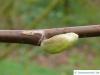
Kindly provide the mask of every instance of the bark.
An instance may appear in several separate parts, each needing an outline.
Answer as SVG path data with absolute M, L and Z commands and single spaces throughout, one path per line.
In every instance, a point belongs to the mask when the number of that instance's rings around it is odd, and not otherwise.
M 45 36 L 45 38 L 49 38 L 55 35 L 66 33 L 70 32 L 74 32 L 78 34 L 80 38 L 95 37 L 100 36 L 100 25 L 91 25 L 87 26 L 82 26 L 70 27 L 58 28 L 44 29 L 30 30 L 0 30 L 0 42 L 11 43 L 17 43 L 30 44 L 39 46 L 41 42 L 44 38 Z

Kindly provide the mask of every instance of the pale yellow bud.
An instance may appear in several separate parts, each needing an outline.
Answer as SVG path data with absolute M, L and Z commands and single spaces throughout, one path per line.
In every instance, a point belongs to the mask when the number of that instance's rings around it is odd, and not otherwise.
M 78 39 L 79 36 L 75 33 L 71 32 L 71 33 L 62 34 L 56 35 L 48 39 L 46 39 L 41 42 L 41 46 L 43 49 L 44 50 L 49 53 L 53 53 L 52 54 L 61 52 L 69 48 L 74 45 L 74 44 Z

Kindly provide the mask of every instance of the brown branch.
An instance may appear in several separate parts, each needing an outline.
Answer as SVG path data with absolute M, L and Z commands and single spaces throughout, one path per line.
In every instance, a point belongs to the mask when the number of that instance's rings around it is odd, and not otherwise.
M 55 35 L 64 33 L 73 32 L 77 33 L 78 34 L 80 38 L 91 37 L 93 37 L 100 36 L 100 25 L 90 25 L 88 26 L 83 26 L 69 27 L 59 28 L 45 29 L 31 30 L 0 30 L 0 42 L 4 42 L 8 43 L 6 42 L 11 43 L 20 43 L 29 44 L 38 45 L 36 46 L 40 45 L 41 39 L 44 39 L 41 37 L 45 36 L 43 37 L 49 38 Z

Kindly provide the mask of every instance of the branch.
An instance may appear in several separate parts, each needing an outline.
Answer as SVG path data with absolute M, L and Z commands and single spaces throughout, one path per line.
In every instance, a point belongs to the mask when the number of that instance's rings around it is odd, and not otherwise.
M 74 32 L 78 34 L 80 38 L 93 37 L 95 37 L 100 36 L 100 25 L 91 25 L 87 26 L 83 26 L 69 27 L 59 28 L 45 29 L 31 30 L 0 30 L 0 42 L 13 43 L 20 43 L 29 44 L 38 45 L 36 46 L 40 45 L 41 41 L 42 41 L 43 37 L 49 38 L 55 35 L 60 34 L 71 32 Z

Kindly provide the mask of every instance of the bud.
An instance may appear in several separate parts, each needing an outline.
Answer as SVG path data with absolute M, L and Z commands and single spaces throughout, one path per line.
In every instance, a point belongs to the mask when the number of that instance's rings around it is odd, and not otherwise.
M 53 54 L 62 52 L 63 51 L 67 49 L 68 49 L 73 46 L 78 39 L 78 35 L 75 33 L 71 32 L 71 33 L 62 34 L 56 35 L 48 39 L 43 40 L 41 43 L 41 45 L 42 49 L 49 53 Z

